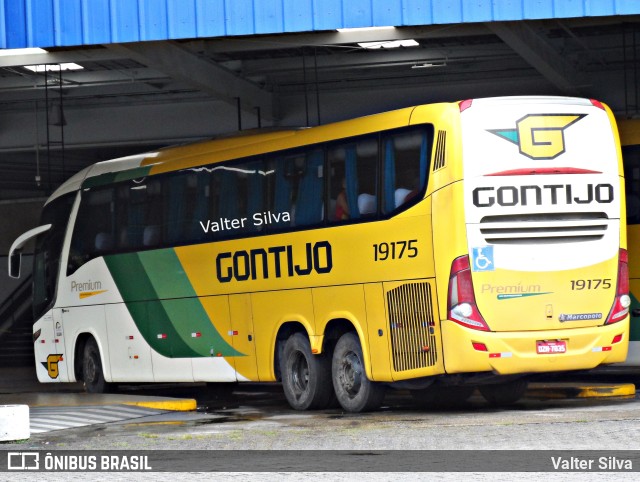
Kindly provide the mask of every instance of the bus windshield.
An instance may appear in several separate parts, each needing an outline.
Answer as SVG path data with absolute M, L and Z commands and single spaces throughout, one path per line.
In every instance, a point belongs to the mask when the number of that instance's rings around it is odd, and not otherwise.
M 54 299 L 57 279 L 59 273 L 61 252 L 68 221 L 75 196 L 75 193 L 71 193 L 54 200 L 44 207 L 41 218 L 41 224 L 52 224 L 51 229 L 43 233 L 36 238 L 33 275 L 33 311 L 35 321 L 49 308 Z

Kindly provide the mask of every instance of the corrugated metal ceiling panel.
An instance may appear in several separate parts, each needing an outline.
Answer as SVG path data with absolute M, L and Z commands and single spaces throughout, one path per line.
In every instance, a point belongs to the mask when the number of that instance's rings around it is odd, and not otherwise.
M 262 34 L 388 25 L 402 26 L 554 18 L 640 14 L 640 1 L 634 0 L 0 0 L 0 48 L 9 48 L 66 46 L 152 40 Z

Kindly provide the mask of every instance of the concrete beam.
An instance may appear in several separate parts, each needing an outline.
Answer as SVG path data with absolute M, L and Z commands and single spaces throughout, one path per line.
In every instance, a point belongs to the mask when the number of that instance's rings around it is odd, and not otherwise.
M 236 106 L 239 98 L 243 112 L 255 114 L 256 108 L 260 108 L 261 118 L 271 121 L 274 117 L 274 95 L 255 84 L 242 78 L 221 66 L 202 58 L 175 42 L 166 42 L 146 42 L 123 44 L 111 44 L 106 47 L 112 51 L 133 59 L 153 69 L 164 73 L 175 80 L 185 83 L 231 105 Z
M 568 95 L 580 95 L 580 76 L 575 70 L 555 49 L 545 38 L 540 35 L 526 22 L 491 22 L 484 24 L 543 76 L 562 92 Z

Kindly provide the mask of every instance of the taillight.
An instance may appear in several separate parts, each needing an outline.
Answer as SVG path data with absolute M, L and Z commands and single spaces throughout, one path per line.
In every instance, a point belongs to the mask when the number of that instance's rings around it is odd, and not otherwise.
M 628 255 L 626 250 L 620 248 L 619 255 L 618 272 L 616 294 L 614 303 L 605 324 L 612 324 L 621 321 L 627 316 L 631 302 L 629 294 L 628 265 Z
M 452 264 L 450 276 L 448 295 L 448 319 L 468 328 L 484 331 L 490 331 L 488 326 L 479 312 L 477 307 L 472 283 L 470 266 L 468 254 L 455 259 Z
M 590 99 L 591 104 L 594 106 L 603 110 L 605 110 L 604 105 L 599 101 L 595 99 Z
M 463 112 L 467 109 L 471 107 L 473 101 L 472 99 L 468 99 L 459 102 L 459 108 L 461 114 Z

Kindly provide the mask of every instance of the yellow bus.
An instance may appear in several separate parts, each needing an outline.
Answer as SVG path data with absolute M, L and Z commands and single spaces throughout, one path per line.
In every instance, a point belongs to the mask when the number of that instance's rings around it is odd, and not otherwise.
M 640 367 L 640 233 L 640 119 L 619 119 L 618 124 L 619 132 L 622 149 L 626 187 L 626 197 L 627 231 L 629 251 L 629 270 L 631 303 L 630 342 L 627 360 L 620 367 Z
M 619 222 L 624 208 L 623 178 L 617 132 L 610 110 L 598 101 L 555 97 L 513 97 L 424 105 L 308 129 L 247 134 L 97 163 L 70 178 L 46 201 L 40 226 L 17 238 L 10 251 L 10 274 L 18 275 L 20 250 L 34 235 L 34 337 L 37 375 L 40 382 L 83 382 L 88 392 L 101 392 L 120 382 L 280 382 L 293 409 L 318 409 L 337 403 L 350 413 L 374 409 L 382 403 L 386 386 L 407 389 L 420 400 L 445 403 L 468 398 L 475 388 L 491 403 L 513 403 L 524 394 L 530 374 L 585 369 L 625 360 L 628 345 L 629 307 L 625 225 Z

